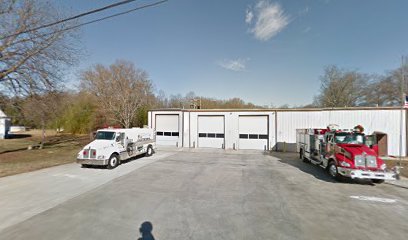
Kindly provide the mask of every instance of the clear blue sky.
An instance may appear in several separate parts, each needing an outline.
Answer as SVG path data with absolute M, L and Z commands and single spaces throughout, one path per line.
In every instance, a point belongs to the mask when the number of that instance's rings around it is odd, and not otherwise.
M 292 106 L 310 103 L 319 88 L 319 77 L 323 72 L 324 66 L 334 64 L 344 68 L 370 73 L 381 73 L 399 67 L 401 55 L 408 55 L 408 0 L 287 0 L 283 1 L 217 0 L 171 0 L 161 5 L 88 26 L 82 29 L 82 41 L 87 52 L 76 71 L 86 68 L 96 63 L 111 64 L 117 59 L 125 59 L 131 61 L 148 72 L 157 90 L 164 90 L 168 95 L 193 91 L 198 95 L 223 99 L 238 97 L 256 104 L 277 106 L 287 103 Z M 57 0 L 62 4 L 76 13 L 99 7 L 115 2 L 114 0 L 77 0 L 67 1 Z M 153 1 L 140 1 L 84 19 L 86 20 L 127 9 L 137 5 Z

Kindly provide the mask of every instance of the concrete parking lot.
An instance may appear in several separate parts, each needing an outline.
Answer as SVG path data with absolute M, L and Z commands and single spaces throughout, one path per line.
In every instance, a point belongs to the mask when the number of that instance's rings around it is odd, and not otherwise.
M 0 179 L 0 194 L 7 199 L 0 201 L 0 218 L 3 222 L 0 229 L 0 239 L 138 239 L 140 225 L 148 220 L 153 226 L 152 233 L 156 240 L 187 239 L 405 239 L 408 234 L 408 189 L 386 184 L 372 185 L 367 182 L 353 182 L 339 183 L 331 180 L 322 169 L 302 163 L 294 154 L 282 154 L 273 156 L 254 151 L 189 150 L 178 151 L 160 151 L 150 159 L 141 158 L 110 171 L 103 169 L 83 169 L 69 165 L 33 172 L 29 179 L 25 174 Z M 28 215 L 22 218 L 13 218 L 13 213 Z M 66 176 L 55 181 L 58 172 Z M 32 196 L 36 204 L 30 204 Z M 54 197 L 60 200 L 50 203 Z M 11 224 L 5 214 L 12 219 Z M 80 181 L 80 177 L 89 180 Z

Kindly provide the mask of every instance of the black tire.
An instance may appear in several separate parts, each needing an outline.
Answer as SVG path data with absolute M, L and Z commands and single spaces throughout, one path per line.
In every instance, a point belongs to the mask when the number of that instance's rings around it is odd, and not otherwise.
M 372 179 L 372 182 L 378 184 L 384 183 L 385 180 L 383 179 Z
M 153 149 L 151 145 L 150 144 L 147 148 L 145 156 L 149 157 L 153 155 Z
M 334 161 L 330 161 L 327 167 L 327 170 L 329 174 L 334 180 L 341 181 L 341 176 L 338 172 L 338 171 L 337 167 Z
M 119 158 L 118 154 L 112 154 L 110 158 L 109 159 L 107 167 L 108 169 L 112 169 L 116 168 L 119 164 L 120 159 Z

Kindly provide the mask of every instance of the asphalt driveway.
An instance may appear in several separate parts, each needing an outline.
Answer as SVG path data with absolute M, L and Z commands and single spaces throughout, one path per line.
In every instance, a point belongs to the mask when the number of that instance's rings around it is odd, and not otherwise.
M 137 239 L 141 236 L 138 230 L 143 222 L 150 222 L 153 228 L 152 233 L 156 240 L 185 239 L 358 239 L 405 239 L 408 234 L 408 189 L 400 188 L 388 184 L 374 185 L 363 183 L 337 183 L 327 178 L 323 170 L 312 166 L 305 166 L 298 160 L 286 155 L 275 157 L 254 151 L 185 150 L 171 153 L 158 153 L 157 158 L 139 167 L 74 195 L 25 219 L 11 223 L 0 232 L 0 239 Z M 54 191 L 55 197 L 72 190 L 72 179 L 67 178 L 64 187 Z M 104 173 L 112 174 L 109 170 L 91 169 L 88 174 L 96 173 L 102 182 Z M 10 206 L 4 200 L 0 205 L 0 219 L 5 206 Z M 113 171 L 123 171 L 129 166 L 123 165 Z M 75 181 L 76 187 L 81 188 L 81 182 Z M 25 201 L 30 202 L 30 196 L 26 195 Z M 0 188 L 1 197 L 6 189 Z M 41 207 L 42 202 L 38 200 L 37 207 Z M 41 191 L 46 191 L 40 186 L 36 186 Z M 45 203 L 50 195 L 43 198 Z

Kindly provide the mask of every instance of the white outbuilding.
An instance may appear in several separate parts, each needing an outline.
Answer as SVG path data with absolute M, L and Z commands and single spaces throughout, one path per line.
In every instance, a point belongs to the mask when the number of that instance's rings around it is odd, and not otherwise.
M 330 124 L 337 124 L 344 129 L 351 129 L 358 125 L 364 126 L 366 135 L 375 132 L 382 132 L 388 134 L 388 155 L 399 155 L 400 149 L 400 139 L 402 138 L 401 154 L 406 155 L 407 135 L 406 129 L 407 117 L 406 111 L 395 107 L 358 107 L 360 108 L 308 109 L 252 109 L 248 110 L 238 109 L 162 109 L 148 111 L 148 125 L 156 130 L 156 137 L 157 145 L 166 145 L 189 148 L 249 149 L 270 150 L 283 150 L 294 151 L 296 147 L 296 129 L 307 128 L 324 128 Z
M 9 131 L 10 125 L 10 119 L 0 108 L 0 139 L 4 139 L 6 138 Z

